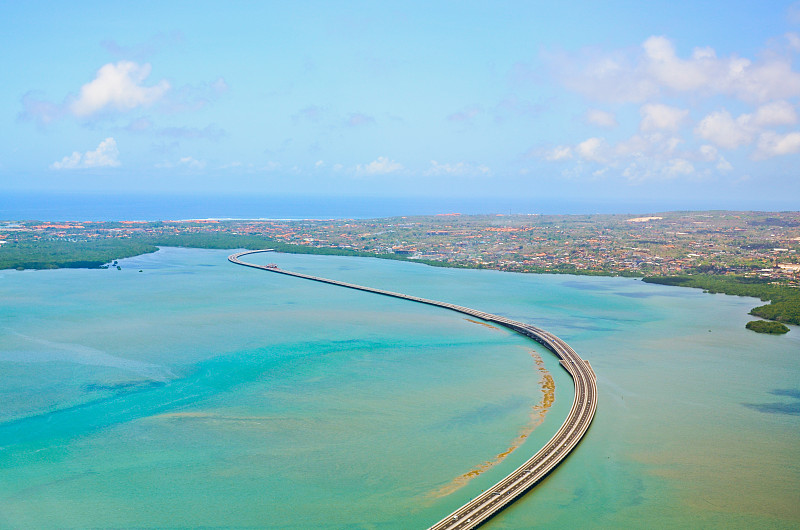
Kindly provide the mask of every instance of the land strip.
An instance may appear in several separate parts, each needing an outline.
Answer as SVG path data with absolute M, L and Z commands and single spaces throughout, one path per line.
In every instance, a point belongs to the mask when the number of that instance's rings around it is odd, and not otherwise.
M 0 223 L 0 268 L 34 269 L 68 267 L 101 267 L 122 258 L 157 250 L 159 246 L 229 249 L 234 248 L 273 248 L 282 252 L 364 256 L 417 262 L 433 266 L 481 268 L 521 272 L 644 277 L 654 283 L 696 287 L 713 292 L 757 297 L 773 303 L 753 309 L 753 315 L 792 324 L 800 322 L 800 212 L 672 212 L 635 215 L 451 215 L 404 217 L 381 219 L 286 220 L 196 220 L 148 222 L 58 222 L 22 221 Z

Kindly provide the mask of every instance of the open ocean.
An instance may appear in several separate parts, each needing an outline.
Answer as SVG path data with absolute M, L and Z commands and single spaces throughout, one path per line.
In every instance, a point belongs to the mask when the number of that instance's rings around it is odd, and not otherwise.
M 574 201 L 545 198 L 534 199 L 481 197 L 477 198 L 438 198 L 402 197 L 398 198 L 301 196 L 295 195 L 279 195 L 128 194 L 26 192 L 1 192 L 0 197 L 0 221 L 38 220 L 43 221 L 107 221 L 140 220 L 148 221 L 215 218 L 224 219 L 289 219 L 376 218 L 409 215 L 433 215 L 443 213 L 482 214 L 584 214 L 601 213 L 638 214 L 677 210 L 733 209 L 746 210 L 776 210 L 797 209 L 796 201 L 788 200 L 757 204 L 750 201 L 732 202 L 717 202 L 708 198 L 684 199 L 677 201 L 660 200 L 644 201 L 610 201 L 604 198 L 593 201 Z
M 119 261 L 123 270 L 1 271 L 0 276 L 0 519 L 1 528 L 425 528 L 509 472 L 536 451 L 559 427 L 573 399 L 572 381 L 547 350 L 507 330 L 478 324 L 446 310 L 231 265 L 225 251 L 166 248 L 156 253 Z M 489 523 L 486 528 L 798 528 L 800 513 L 800 328 L 782 336 L 763 336 L 743 329 L 755 299 L 704 294 L 699 290 L 650 285 L 634 279 L 539 275 L 433 268 L 417 264 L 361 258 L 272 254 L 251 259 L 274 262 L 288 269 L 465 305 L 541 326 L 565 339 L 596 369 L 600 394 L 595 422 L 575 452 L 540 485 Z M 506 450 L 532 423 L 539 425 L 511 456 L 449 495 L 440 495 L 457 478 Z M 537 356 L 555 380 L 555 401 L 542 420 L 536 411 L 544 396 Z

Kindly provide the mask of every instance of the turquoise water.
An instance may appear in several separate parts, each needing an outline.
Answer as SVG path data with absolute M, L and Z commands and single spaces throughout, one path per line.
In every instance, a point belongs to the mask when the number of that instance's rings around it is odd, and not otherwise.
M 0 527 L 140 527 L 425 528 L 520 464 L 557 430 L 572 401 L 572 383 L 553 356 L 535 344 L 505 330 L 479 325 L 445 310 L 235 266 L 226 262 L 227 251 L 164 249 L 157 253 L 120 261 L 123 270 L 4 271 L 0 281 Z M 597 371 L 600 399 L 594 424 L 577 451 L 542 484 L 493 520 L 487 528 L 567 527 L 798 527 L 800 516 L 800 329 L 781 337 L 758 335 L 743 329 L 754 300 L 646 284 L 632 279 L 523 275 L 486 271 L 444 269 L 369 259 L 275 254 L 258 258 L 294 270 L 465 305 L 540 325 L 567 340 Z M 531 421 L 531 409 L 543 400 L 535 355 L 540 355 L 556 382 L 556 400 L 544 420 L 516 452 L 454 493 L 440 498 L 436 492 L 464 473 L 504 452 Z

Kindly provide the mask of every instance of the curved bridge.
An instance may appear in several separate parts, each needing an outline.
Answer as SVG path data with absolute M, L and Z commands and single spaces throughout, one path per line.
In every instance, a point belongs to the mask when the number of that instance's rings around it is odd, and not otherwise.
M 515 500 L 539 482 L 562 461 L 579 442 L 588 429 L 596 410 L 597 394 L 596 377 L 588 362 L 581 359 L 574 350 L 558 337 L 542 329 L 503 317 L 448 303 L 303 274 L 280 269 L 274 266 L 265 266 L 248 263 L 239 259 L 245 255 L 271 251 L 265 250 L 239 252 L 228 257 L 229 261 L 236 264 L 315 281 L 412 301 L 445 308 L 501 325 L 538 342 L 556 355 L 574 380 L 575 386 L 574 400 L 568 416 L 556 434 L 532 457 L 502 480 L 434 525 L 428 530 L 468 529 L 477 527 Z

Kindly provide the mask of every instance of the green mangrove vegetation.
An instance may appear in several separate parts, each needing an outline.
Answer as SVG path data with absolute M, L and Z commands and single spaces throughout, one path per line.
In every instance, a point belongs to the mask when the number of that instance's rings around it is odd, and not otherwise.
M 19 269 L 102 268 L 112 261 L 157 251 L 162 246 L 211 249 L 230 249 L 241 248 L 253 250 L 268 248 L 287 253 L 373 257 L 397 260 L 408 260 L 408 257 L 394 254 L 378 254 L 341 248 L 316 247 L 284 243 L 258 236 L 223 233 L 185 233 L 187 234 L 134 236 L 129 238 L 114 238 L 79 241 L 70 241 L 59 239 L 30 239 L 22 238 L 8 242 L 2 246 L 0 253 L 0 269 Z M 427 264 L 438 265 L 434 261 Z
M 759 333 L 774 334 L 784 334 L 788 332 L 790 328 L 779 322 L 759 320 L 751 321 L 746 324 L 746 328 Z
M 800 290 L 792 287 L 770 283 L 767 279 L 755 277 L 729 276 L 721 276 L 702 274 L 680 276 L 646 277 L 643 281 L 650 283 L 668 285 L 699 288 L 710 293 L 722 293 L 731 295 L 755 297 L 771 303 L 751 309 L 750 314 L 758 317 L 794 325 L 800 325 Z
M 132 239 L 103 239 L 83 241 L 69 241 L 53 239 L 21 239 L 13 241 L 9 241 L 4 244 L 0 253 L 0 269 L 40 269 L 73 268 L 100 268 L 114 260 L 140 255 L 157 251 L 158 247 L 143 241 Z

